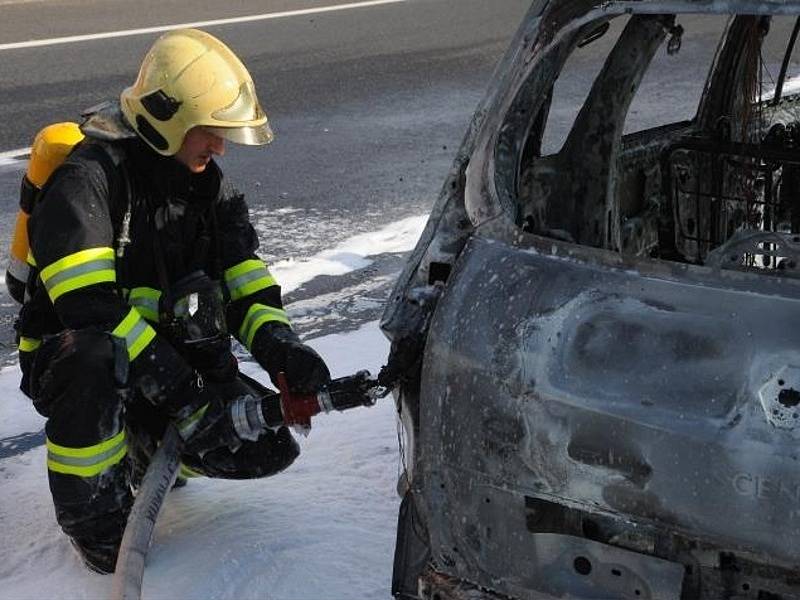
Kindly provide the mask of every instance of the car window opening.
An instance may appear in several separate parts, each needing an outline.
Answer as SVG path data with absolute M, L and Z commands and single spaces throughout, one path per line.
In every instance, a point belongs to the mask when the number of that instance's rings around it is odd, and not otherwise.
M 516 178 L 515 221 L 526 232 L 634 256 L 800 277 L 800 152 L 800 53 L 797 42 L 800 21 L 795 17 L 734 16 L 682 16 L 679 24 L 674 15 L 633 15 L 587 25 L 549 52 L 568 54 L 535 115 L 521 149 Z M 708 49 L 707 38 L 721 40 L 714 55 Z M 528 77 L 542 77 L 544 69 L 533 68 Z M 551 69 L 557 61 L 544 58 L 539 63 Z M 588 65 L 592 52 L 602 67 Z

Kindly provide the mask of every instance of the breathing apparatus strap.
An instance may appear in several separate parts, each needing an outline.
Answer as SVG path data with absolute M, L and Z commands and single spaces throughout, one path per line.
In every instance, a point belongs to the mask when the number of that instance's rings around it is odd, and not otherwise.
M 154 222 L 152 221 L 153 241 L 155 264 L 161 290 L 159 313 L 166 316 L 167 322 L 171 322 L 175 319 L 174 308 L 174 298 L 173 300 L 163 249 L 160 238 L 160 232 Z M 149 210 L 149 218 L 154 214 Z
M 209 210 L 211 218 L 211 235 L 213 243 L 213 259 L 211 262 L 212 273 L 210 273 L 211 277 L 216 281 L 222 281 L 223 276 L 221 244 L 217 213 L 217 206 L 216 201 L 212 202 Z
M 115 240 L 115 245 L 116 267 L 118 274 L 118 281 L 128 281 L 127 274 L 127 259 L 125 255 L 126 247 L 131 244 L 130 231 L 130 224 L 133 212 L 133 206 L 135 195 L 133 192 L 133 183 L 126 160 L 121 160 L 119 167 L 119 171 L 123 189 L 122 194 L 125 201 L 125 209 L 122 216 L 118 234 Z

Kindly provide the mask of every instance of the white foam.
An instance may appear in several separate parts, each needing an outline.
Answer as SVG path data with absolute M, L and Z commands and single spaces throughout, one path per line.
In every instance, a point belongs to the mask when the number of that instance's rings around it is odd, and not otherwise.
M 275 600 L 305 598 L 388 598 L 398 502 L 395 492 L 398 463 L 394 409 L 390 398 L 376 406 L 316 417 L 310 437 L 301 440 L 303 454 L 286 472 L 268 479 L 247 481 L 192 479 L 186 487 L 170 493 L 160 519 L 146 569 L 142 598 L 269 598 Z M 0 578 L 0 598 L 106 598 L 110 593 L 111 577 L 89 573 L 79 562 L 56 523 L 47 482 L 44 447 L 0 461 Z M 375 371 L 385 361 L 389 345 L 374 322 L 354 332 L 327 336 L 310 342 L 328 362 L 335 377 L 366 368 Z M 20 433 L 43 421 L 16 389 L 19 372 L 14 367 L 0 371 L 0 421 L 5 435 Z M 251 363 L 244 365 L 251 373 L 259 369 Z
M 332 249 L 328 249 L 308 258 L 283 260 L 270 265 L 270 270 L 279 282 L 284 293 L 294 290 L 303 284 L 320 275 L 341 275 L 368 266 L 372 262 L 368 257 L 384 253 L 404 252 L 413 249 L 428 219 L 427 215 L 411 217 L 394 222 L 377 231 L 356 235 L 344 241 Z

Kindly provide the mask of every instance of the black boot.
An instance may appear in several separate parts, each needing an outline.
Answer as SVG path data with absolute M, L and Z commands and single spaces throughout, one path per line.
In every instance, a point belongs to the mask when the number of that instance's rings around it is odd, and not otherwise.
M 89 541 L 85 539 L 80 540 L 75 538 L 69 538 L 71 543 L 88 569 L 99 574 L 110 574 L 114 572 L 119 548 L 119 544 Z

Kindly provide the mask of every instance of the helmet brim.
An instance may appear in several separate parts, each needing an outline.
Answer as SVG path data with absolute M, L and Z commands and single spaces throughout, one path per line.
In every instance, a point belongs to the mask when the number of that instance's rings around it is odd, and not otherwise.
M 208 131 L 231 142 L 239 144 L 255 146 L 270 144 L 274 138 L 273 132 L 267 121 L 261 125 L 251 126 L 230 127 L 204 126 Z

